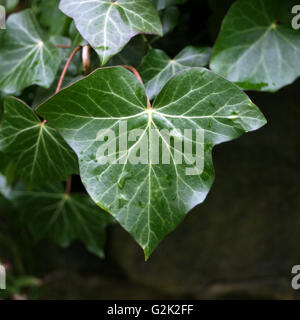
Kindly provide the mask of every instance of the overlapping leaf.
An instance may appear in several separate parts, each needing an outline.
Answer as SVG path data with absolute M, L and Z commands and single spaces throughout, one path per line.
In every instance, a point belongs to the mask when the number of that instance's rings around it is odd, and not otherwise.
M 173 30 L 176 26 L 178 24 L 179 16 L 180 13 L 178 8 L 176 7 L 169 7 L 162 13 L 161 17 L 163 32 L 164 36 L 165 35 Z
M 112 57 L 112 58 L 108 63 L 109 66 L 124 65 L 130 65 L 134 67 L 138 67 L 140 64 L 147 50 L 147 46 L 142 36 L 137 36 L 132 39 L 124 48 L 121 52 Z
M 206 47 L 204 48 L 197 48 L 192 46 L 188 46 L 181 51 L 174 59 L 170 59 L 168 55 L 164 51 L 156 49 L 153 49 L 145 56 L 139 69 L 141 75 L 145 84 L 146 89 L 149 99 L 152 100 L 159 92 L 169 79 L 177 73 L 181 71 L 190 67 L 201 67 L 207 65 L 210 57 L 211 49 Z
M 40 189 L 29 191 L 11 191 L 9 197 L 16 207 L 20 209 L 24 214 L 24 221 L 31 231 L 37 240 L 48 237 L 53 239 L 59 244 L 64 247 L 68 246 L 73 240 L 81 240 L 86 246 L 88 250 L 100 257 L 104 256 L 103 248 L 105 243 L 106 235 L 105 228 L 114 221 L 108 213 L 104 212 L 85 194 L 76 194 L 67 195 L 60 184 L 55 184 Z
M 154 102 L 153 109 L 147 109 L 147 98 L 143 87 L 133 74 L 121 67 L 99 69 L 86 78 L 61 91 L 37 109 L 38 113 L 50 121 L 59 131 L 79 157 L 81 178 L 89 194 L 97 204 L 111 213 L 142 247 L 147 258 L 165 235 L 174 229 L 182 220 L 188 211 L 204 200 L 214 179 L 214 174 L 211 156 L 212 147 L 216 144 L 236 138 L 246 131 L 255 130 L 265 123 L 264 117 L 246 95 L 229 82 L 204 68 L 192 68 L 181 72 L 173 77 L 164 87 Z M 172 156 L 169 164 L 155 164 L 150 158 L 147 164 L 132 164 L 128 159 L 132 156 L 137 156 L 141 148 L 145 147 L 149 155 L 154 154 L 151 145 L 145 138 L 151 129 L 172 130 L 177 129 L 177 141 L 181 139 L 180 131 L 184 129 L 204 130 L 204 145 L 193 140 L 193 149 L 198 144 L 204 148 L 204 170 L 198 175 L 186 175 L 186 169 L 192 166 L 186 163 L 177 164 Z M 116 163 L 101 164 L 98 152 L 103 142 L 99 138 L 99 130 L 114 130 L 118 136 L 119 124 L 126 120 L 128 130 L 141 129 L 136 141 L 128 141 L 127 154 L 120 151 L 108 152 L 108 156 L 116 156 Z M 162 145 L 168 145 L 160 131 Z
M 26 10 L 19 13 L 10 15 L 7 21 L 7 29 L 0 33 L 0 91 L 7 93 L 14 93 L 34 84 L 45 87 L 49 87 L 54 80 L 60 61 L 60 57 L 59 52 L 55 46 L 48 41 L 44 41 L 40 29 L 34 16 L 31 10 Z
M 0 174 L 0 193 L 6 200 L 6 205 L 8 205 L 8 200 L 13 206 L 15 211 L 20 211 L 14 214 L 14 218 L 23 223 L 27 226 L 36 240 L 38 241 L 44 238 L 51 238 L 59 244 L 64 247 L 68 246 L 73 240 L 79 240 L 83 242 L 88 250 L 100 257 L 104 256 L 104 248 L 106 237 L 106 227 L 113 223 L 113 218 L 107 213 L 103 211 L 92 201 L 88 195 L 75 193 L 70 195 L 65 194 L 62 187 L 59 183 L 36 189 L 29 191 L 24 189 L 20 183 L 15 189 L 8 186 L 5 177 Z
M 59 67 L 57 75 L 53 83 L 50 88 L 46 89 L 47 88 L 38 87 L 35 92 L 34 98 L 31 105 L 34 108 L 55 93 L 61 74 L 70 55 L 73 49 L 67 48 L 59 48 L 60 53 L 61 57 L 61 63 Z M 82 78 L 83 74 L 81 58 L 81 52 L 79 51 L 73 58 L 71 62 L 68 67 L 67 71 L 64 77 L 62 84 L 62 88 Z M 53 36 L 49 39 L 52 43 L 67 46 L 71 46 L 71 41 L 67 38 L 59 36 Z
M 219 37 L 214 48 L 210 65 L 211 69 L 237 84 L 244 89 L 255 89 L 267 91 L 274 91 L 294 81 L 300 74 L 300 36 L 299 31 L 293 30 L 290 25 L 286 25 L 282 23 L 281 18 L 283 14 L 281 7 L 285 1 L 273 0 L 241 0 L 234 3 L 228 13 L 223 23 Z M 291 12 L 284 11 L 287 15 Z M 292 10 L 290 6 L 288 10 Z
M 77 173 L 77 157 L 56 130 L 47 123 L 42 123 L 29 107 L 21 101 L 15 98 L 6 98 L 4 104 L 5 114 L 0 126 L 0 150 L 10 155 L 16 162 L 16 169 L 28 185 L 39 185 L 50 181 L 65 180 L 69 174 Z
M 39 17 L 39 21 L 42 26 L 48 28 L 50 34 L 56 34 L 58 35 L 63 33 L 68 25 L 68 20 L 69 18 L 62 13 L 59 9 L 59 0 L 40 0 L 40 2 L 38 6 L 40 14 Z
M 96 51 L 100 58 L 101 64 L 104 65 L 112 56 L 120 51 L 132 37 L 139 33 L 157 34 L 162 36 L 162 27 L 156 10 L 150 0 L 120 0 L 116 1 L 106 0 L 96 0 L 92 1 L 86 0 L 61 0 L 60 5 L 60 9 L 67 15 L 73 18 L 77 28 L 85 40 L 87 40 Z

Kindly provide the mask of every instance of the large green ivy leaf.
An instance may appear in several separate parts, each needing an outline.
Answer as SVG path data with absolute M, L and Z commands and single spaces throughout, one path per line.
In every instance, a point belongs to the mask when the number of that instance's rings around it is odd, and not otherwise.
M 204 200 L 214 179 L 214 173 L 211 156 L 212 148 L 216 144 L 236 138 L 246 131 L 255 130 L 265 123 L 264 117 L 247 96 L 231 83 L 204 68 L 192 68 L 175 75 L 164 87 L 154 102 L 153 109 L 147 109 L 147 98 L 144 88 L 133 74 L 121 67 L 112 67 L 97 70 L 86 78 L 61 91 L 38 108 L 37 112 L 55 126 L 79 157 L 81 178 L 89 194 L 98 205 L 110 212 L 123 227 L 130 233 L 143 249 L 147 258 L 166 234 L 175 228 L 192 208 Z M 156 155 L 150 142 L 146 139 L 151 129 L 161 129 L 173 130 L 175 128 L 176 142 L 181 141 L 183 129 L 202 130 L 204 134 L 204 143 L 192 140 L 193 148 L 202 147 L 204 155 L 199 156 L 198 161 L 204 160 L 204 169 L 197 175 L 188 175 L 186 170 L 193 169 L 186 163 L 178 164 L 171 155 L 170 164 L 161 164 L 151 158 Z M 113 129 L 117 136 L 120 129 L 121 148 L 128 150 L 127 155 L 121 149 L 115 152 L 110 149 L 107 156 L 116 157 L 116 164 L 101 164 L 103 159 L 98 149 L 104 146 L 99 134 L 106 133 Z M 128 158 L 137 156 L 142 149 L 151 155 L 148 164 L 138 163 L 134 165 Z M 127 149 L 124 144 L 127 134 L 123 134 L 119 126 L 123 126 L 126 119 L 128 130 L 139 129 L 138 137 L 128 139 Z M 162 145 L 167 146 L 164 134 L 160 131 Z
M 114 221 L 107 213 L 102 211 L 86 194 L 76 194 L 67 195 L 60 184 L 55 184 L 39 189 L 35 189 L 31 191 L 10 191 L 9 198 L 14 204 L 23 213 L 24 221 L 29 228 L 31 232 L 37 240 L 44 238 L 51 238 L 63 247 L 69 246 L 72 241 L 76 239 L 80 240 L 86 245 L 87 249 L 98 256 L 103 257 L 104 253 L 103 249 L 106 237 L 105 228 Z
M 19 91 L 26 87 L 34 84 L 48 88 L 54 80 L 60 61 L 60 55 L 58 50 L 53 44 L 48 41 L 44 41 L 40 29 L 34 16 L 31 10 L 26 10 L 18 13 L 10 15 L 7 21 L 7 29 L 0 33 L 0 91 L 7 93 L 14 93 Z
M 67 15 L 73 18 L 77 28 L 85 40 L 87 40 L 96 51 L 100 58 L 101 65 L 104 65 L 112 56 L 120 51 L 129 41 L 133 37 L 139 33 L 155 34 L 162 35 L 162 27 L 157 12 L 152 4 L 149 0 L 120 0 L 116 1 L 106 0 L 96 0 L 92 1 L 86 0 L 61 0 L 60 5 L 60 9 Z
M 12 97 L 5 98 L 4 107 L 5 111 L 3 119 L 0 126 L 0 150 L 10 155 L 16 162 L 16 169 L 28 185 L 39 185 L 50 181 L 65 180 L 69 174 L 77 173 L 77 157 L 56 130 L 47 123 L 42 123 L 29 107 L 20 100 Z
M 242 89 L 255 89 L 267 91 L 274 91 L 294 81 L 300 74 L 300 36 L 299 31 L 294 30 L 289 26 L 282 24 L 280 18 L 282 14 L 281 6 L 284 1 L 274 0 L 239 0 L 233 4 L 224 20 L 219 37 L 214 47 L 210 65 L 211 69 L 216 72 L 239 85 Z
M 149 99 L 152 100 L 160 91 L 169 79 L 177 73 L 181 71 L 190 67 L 201 67 L 207 65 L 211 54 L 211 49 L 206 47 L 204 48 L 197 48 L 192 46 L 188 46 L 181 51 L 174 59 L 170 59 L 168 55 L 164 51 L 157 49 L 153 49 L 145 56 L 139 69 L 139 71 L 145 84 L 146 89 Z

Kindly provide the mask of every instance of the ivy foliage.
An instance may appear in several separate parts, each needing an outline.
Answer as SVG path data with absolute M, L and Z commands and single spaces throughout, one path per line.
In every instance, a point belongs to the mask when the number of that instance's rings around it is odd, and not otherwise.
M 7 8 L 7 30 L 0 30 L 0 153 L 1 193 L 12 205 L 35 241 L 48 237 L 65 247 L 76 239 L 82 241 L 90 251 L 103 258 L 106 227 L 116 220 L 143 248 L 146 260 L 166 235 L 176 228 L 191 209 L 205 200 L 215 178 L 211 151 L 215 145 L 240 137 L 244 133 L 258 129 L 266 123 L 265 117 L 241 89 L 275 91 L 295 80 L 300 74 L 300 34 L 290 26 L 292 1 L 284 5 L 278 0 L 250 0 L 226 1 L 228 11 L 224 18 L 225 8 L 218 12 L 214 1 L 205 1 L 212 9 L 213 28 L 207 31 L 197 30 L 199 36 L 192 40 L 184 30 L 189 27 L 184 24 L 192 3 L 184 0 L 54 0 L 27 0 L 27 6 L 17 1 L 0 1 Z M 190 162 L 178 163 L 171 151 L 184 142 L 186 129 L 199 133 L 200 141 L 191 139 L 191 151 L 202 150 L 195 159 L 201 166 L 195 174 Z M 128 152 L 110 150 L 107 141 L 99 140 L 99 132 L 119 131 L 126 123 L 128 129 L 139 133 L 132 137 L 126 136 Z M 169 164 L 158 163 L 153 146 L 147 139 L 154 132 L 169 151 Z M 71 185 L 71 175 L 79 175 L 85 188 L 80 187 L 81 193 L 75 192 Z M 219 35 L 216 41 L 207 40 L 219 28 Z M 105 156 L 98 158 L 101 147 L 107 146 Z M 144 151 L 148 156 L 148 162 L 142 162 L 141 155 Z M 172 132 L 172 147 L 168 142 L 167 132 Z M 114 163 L 102 162 L 104 158 L 115 159 Z M 179 43 L 178 34 L 184 34 L 183 40 Z M 224 17 L 221 27 L 216 21 Z M 176 156 L 186 157 L 181 150 Z M 129 158 L 135 159 L 136 163 L 132 163 Z
M 144 58 L 140 66 L 139 70 L 144 81 L 148 97 L 152 100 L 159 92 L 169 79 L 177 73 L 191 67 L 201 67 L 207 65 L 210 57 L 211 49 L 209 48 L 196 48 L 189 45 L 176 55 L 174 59 L 170 59 L 167 54 L 163 51 L 158 49 L 154 49 L 150 50 L 148 54 Z
M 61 0 L 60 4 L 60 8 L 62 12 L 74 19 L 75 24 L 84 39 L 85 39 L 91 44 L 98 54 L 102 65 L 106 64 L 109 59 L 123 48 L 128 43 L 131 38 L 140 33 L 144 33 L 162 35 L 162 27 L 157 12 L 152 4 L 149 0 L 140 0 L 138 1 L 124 0 L 113 1 L 109 0 L 85 1 L 77 0 Z
M 7 24 L 7 30 L 1 33 L 0 42 L 4 44 L 0 48 L 0 83 L 1 91 L 5 93 L 15 93 L 31 85 L 36 84 L 48 88 L 53 81 L 59 66 L 60 60 L 60 55 L 58 49 L 48 40 L 45 41 L 38 24 L 31 10 L 26 10 L 8 17 Z
M 4 105 L 6 114 L 1 126 L 0 137 L 0 150 L 10 154 L 11 160 L 15 162 L 17 172 L 29 186 L 37 186 L 49 182 L 66 180 L 69 175 L 78 172 L 77 167 L 77 158 L 71 149 L 53 127 L 39 119 L 32 109 L 20 100 L 11 97 L 5 99 Z
M 187 212 L 205 199 L 214 177 L 211 155 L 213 145 L 238 137 L 246 131 L 254 130 L 262 126 L 265 122 L 264 118 L 246 95 L 237 89 L 234 85 L 209 71 L 201 68 L 191 68 L 176 75 L 165 85 L 154 101 L 152 109 L 147 109 L 147 97 L 144 88 L 133 74 L 121 67 L 99 69 L 86 78 L 63 90 L 38 108 L 37 113 L 51 122 L 59 131 L 78 156 L 82 181 L 93 200 L 100 206 L 112 214 L 127 231 L 131 233 L 144 250 L 147 259 L 162 238 L 179 224 Z M 204 129 L 204 153 L 198 156 L 204 158 L 204 170 L 193 175 L 186 175 L 193 168 L 185 163 L 177 164 L 173 155 L 169 164 L 160 164 L 150 158 L 155 153 L 149 139 L 152 129 L 157 130 L 164 146 L 168 145 L 162 129 L 177 130 L 176 139 L 183 142 L 183 133 L 179 132 L 180 128 Z M 127 155 L 120 151 L 116 155 L 115 163 L 102 164 L 97 154 L 99 146 L 99 129 L 106 131 L 116 129 L 122 121 L 127 121 L 128 128 L 139 130 L 139 137 L 129 144 Z M 131 163 L 128 158 L 140 152 L 144 147 L 150 157 L 149 163 Z M 198 147 L 195 140 L 194 148 Z
M 257 89 L 265 91 L 275 91 L 292 82 L 300 75 L 300 42 L 299 31 L 293 29 L 290 23 L 291 18 L 287 25 L 281 18 L 284 2 L 279 0 L 241 0 L 233 4 L 224 20 L 219 37 L 215 45 L 210 65 L 211 69 L 237 84 L 243 89 L 247 90 L 252 89 Z M 293 6 L 287 8 L 291 9 Z

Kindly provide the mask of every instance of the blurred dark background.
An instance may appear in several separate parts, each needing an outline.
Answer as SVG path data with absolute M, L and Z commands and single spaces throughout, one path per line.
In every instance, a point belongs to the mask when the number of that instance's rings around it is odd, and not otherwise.
M 109 227 L 105 261 L 90 254 L 79 242 L 66 249 L 60 248 L 52 242 L 45 240 L 31 248 L 21 247 L 19 262 L 28 273 L 41 280 L 41 285 L 31 293 L 33 297 L 44 299 L 141 299 L 185 298 L 194 299 L 210 298 L 223 299 L 231 298 L 248 299 L 299 299 L 300 293 L 291 288 L 291 270 L 293 266 L 300 263 L 300 163 L 300 79 L 293 84 L 273 94 L 269 93 L 248 92 L 253 101 L 257 104 L 268 120 L 268 124 L 258 131 L 247 134 L 237 140 L 216 146 L 213 153 L 216 176 L 215 182 L 205 202 L 190 212 L 182 224 L 163 241 L 146 264 L 142 251 L 130 236 L 117 225 Z M 212 45 L 217 35 L 221 21 L 230 5 L 234 1 L 198 1 L 194 0 L 180 6 L 180 21 L 174 31 L 163 39 L 156 42 L 154 46 L 165 50 L 172 57 L 187 45 Z M 12 264 L 12 268 L 17 268 L 18 260 L 11 252 L 6 256 Z M 74 191 L 84 191 L 79 179 L 75 180 Z M 1 251 L 5 257 L 5 248 Z

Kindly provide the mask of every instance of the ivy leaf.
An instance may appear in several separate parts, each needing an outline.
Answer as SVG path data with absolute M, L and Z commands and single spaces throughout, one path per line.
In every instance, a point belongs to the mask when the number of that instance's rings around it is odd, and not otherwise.
M 103 248 L 105 243 L 106 234 L 105 229 L 113 220 L 108 214 L 104 212 L 85 194 L 75 194 L 67 195 L 60 184 L 55 184 L 39 189 L 35 189 L 31 191 L 20 190 L 16 191 L 11 191 L 9 198 L 17 208 L 21 210 L 24 215 L 24 221 L 37 241 L 43 238 L 51 238 L 63 247 L 67 247 L 72 241 L 76 239 L 80 240 L 84 243 L 88 250 L 100 257 L 104 256 Z
M 77 28 L 85 40 L 87 40 L 96 51 L 100 58 L 101 65 L 106 64 L 109 59 L 118 52 L 128 43 L 131 38 L 140 33 L 155 34 L 162 35 L 162 27 L 157 12 L 149 0 L 120 0 L 116 1 L 106 0 L 97 0 L 93 1 L 83 0 L 61 0 L 60 5 L 60 9 L 67 15 L 73 18 Z
M 207 47 L 201 48 L 197 48 L 192 46 L 188 46 L 181 51 L 174 59 L 170 59 L 168 55 L 164 51 L 157 49 L 153 49 L 145 56 L 139 69 L 139 71 L 143 79 L 149 99 L 152 100 L 159 92 L 169 79 L 177 73 L 181 71 L 190 67 L 201 67 L 207 65 L 211 54 L 211 49 Z
M 12 97 L 7 97 L 4 102 L 4 117 L 1 123 L 0 132 L 0 151 L 7 152 L 16 163 L 16 169 L 28 185 L 33 186 L 42 184 L 50 181 L 65 180 L 69 175 L 77 172 L 77 157 L 56 130 L 47 123 L 42 123 L 40 120 L 27 105 L 20 100 Z
M 59 35 L 64 33 L 65 29 L 69 27 L 70 18 L 66 17 L 59 9 L 59 0 L 41 0 L 39 6 L 40 15 L 39 16 L 39 21 L 42 26 L 46 28 L 49 28 L 49 33 L 53 35 Z
M 168 7 L 163 13 L 161 19 L 162 20 L 163 32 L 164 35 L 174 30 L 174 29 L 178 23 L 179 17 L 179 9 L 176 7 Z
M 212 147 L 216 144 L 236 138 L 246 131 L 254 130 L 265 124 L 264 117 L 248 97 L 235 86 L 226 80 L 204 68 L 192 68 L 175 75 L 164 87 L 154 102 L 153 109 L 147 109 L 147 98 L 144 88 L 133 74 L 121 67 L 112 67 L 99 69 L 84 79 L 63 90 L 39 107 L 37 112 L 55 126 L 79 157 L 81 179 L 92 199 L 101 207 L 110 212 L 117 221 L 130 233 L 143 249 L 147 258 L 166 234 L 173 230 L 193 207 L 205 200 L 214 178 L 214 174 L 211 156 Z M 133 164 L 127 158 L 137 156 L 143 145 L 149 155 L 153 154 L 153 148 L 143 137 L 149 136 L 150 129 L 163 129 L 172 130 L 177 127 L 177 140 L 181 138 L 180 129 L 204 130 L 204 154 L 199 159 L 204 159 L 204 170 L 198 175 L 186 175 L 186 169 L 192 167 L 186 163 L 177 164 L 172 156 L 169 164 L 156 164 L 152 160 L 147 164 Z M 108 152 L 108 156 L 116 157 L 116 163 L 101 164 L 102 159 L 99 155 L 99 148 L 104 145 L 99 136 L 99 130 L 119 132 L 120 123 L 126 120 L 128 130 L 137 129 L 141 130 L 136 141 L 128 141 L 127 156 L 121 150 Z M 197 141 L 192 143 L 194 148 L 202 144 Z M 163 137 L 162 144 L 167 144 Z M 122 140 L 128 136 L 123 134 Z
M 300 75 L 300 40 L 299 31 L 292 30 L 290 26 L 283 25 L 279 19 L 281 1 L 277 0 L 240 0 L 233 4 L 224 20 L 219 37 L 214 48 L 210 64 L 210 68 L 221 75 L 234 82 L 243 89 L 250 89 L 268 91 L 275 91 L 292 82 Z
M 10 15 L 7 21 L 7 28 L 4 32 L 0 34 L 0 90 L 6 93 L 14 93 L 20 91 L 26 87 L 34 84 L 48 88 L 54 80 L 60 61 L 60 55 L 58 50 L 53 44 L 48 41 L 44 41 L 38 24 L 31 10 L 26 10 L 18 13 Z
M 142 60 L 142 59 L 147 51 L 147 47 L 146 43 L 142 37 L 143 36 L 137 36 L 132 39 L 124 48 L 121 52 L 112 57 L 113 58 L 109 61 L 107 65 L 111 66 L 122 65 L 130 65 L 134 67 L 135 67 L 139 66 Z
M 34 96 L 34 98 L 31 104 L 31 107 L 34 108 L 40 104 L 54 94 L 56 90 L 58 83 L 60 79 L 60 74 L 62 73 L 68 59 L 72 51 L 68 48 L 58 48 L 61 56 L 61 63 L 58 70 L 58 73 L 52 85 L 47 89 L 41 87 L 37 87 Z M 62 84 L 62 88 L 82 78 L 83 78 L 83 74 L 81 58 L 81 52 L 77 52 L 70 63 Z M 70 39 L 60 36 L 53 36 L 49 39 L 52 43 L 64 45 L 71 46 L 71 42 Z

